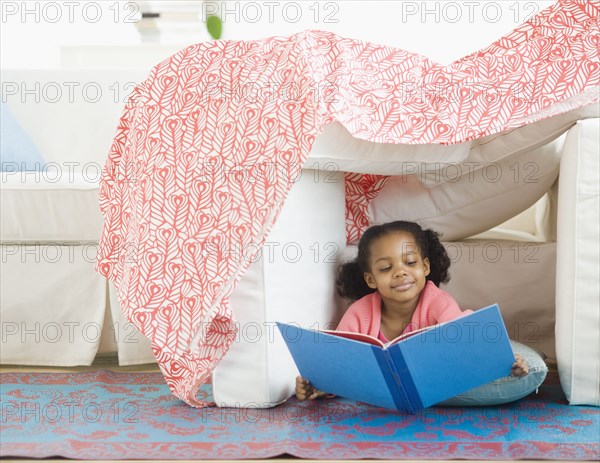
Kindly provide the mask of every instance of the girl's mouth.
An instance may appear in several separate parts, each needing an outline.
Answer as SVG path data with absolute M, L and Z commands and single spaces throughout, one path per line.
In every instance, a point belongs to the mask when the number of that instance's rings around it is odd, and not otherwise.
M 415 282 L 409 281 L 411 282 L 405 282 L 392 286 L 392 289 L 396 291 L 405 291 L 411 288 L 414 283 Z

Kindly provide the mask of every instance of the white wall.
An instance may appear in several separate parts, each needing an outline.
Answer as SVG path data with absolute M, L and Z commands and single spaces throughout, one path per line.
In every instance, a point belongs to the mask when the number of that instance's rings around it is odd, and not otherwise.
M 444 0 L 410 1 L 307 0 L 295 1 L 233 1 L 188 0 L 189 5 L 201 8 L 197 32 L 190 32 L 190 27 L 180 27 L 186 34 L 163 36 L 163 42 L 176 43 L 179 47 L 209 38 L 200 21 L 208 13 L 217 13 L 222 17 L 224 24 L 223 39 L 250 39 L 289 34 L 306 29 L 328 30 L 344 36 L 395 46 L 426 55 L 437 62 L 446 63 L 486 46 L 524 21 L 533 14 L 551 5 L 553 1 L 500 0 L 496 1 L 454 1 Z M 0 68 L 40 68 L 60 66 L 60 47 L 64 45 L 135 45 L 141 43 L 136 27 L 143 2 L 117 0 L 71 1 L 30 0 L 26 1 L 0 0 L 1 11 Z
M 60 62 L 60 45 L 84 44 L 133 43 L 139 38 L 133 23 L 126 22 L 127 15 L 126 2 L 108 1 L 40 1 L 34 0 L 22 1 L 0 0 L 1 25 L 0 32 L 0 68 L 35 68 L 58 67 Z

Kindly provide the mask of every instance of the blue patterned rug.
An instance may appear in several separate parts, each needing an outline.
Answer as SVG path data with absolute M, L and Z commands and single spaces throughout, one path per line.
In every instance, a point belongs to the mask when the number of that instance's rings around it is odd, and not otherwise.
M 1 456 L 40 458 L 61 457 L 80 459 L 204 459 L 267 458 L 286 454 L 304 458 L 327 459 L 497 459 L 600 460 L 600 408 L 568 405 L 560 388 L 556 374 L 549 374 L 539 393 L 506 406 L 478 408 L 429 408 L 416 415 L 406 415 L 339 398 L 300 403 L 293 399 L 274 409 L 193 409 L 171 395 L 160 373 L 121 373 L 100 370 L 86 373 L 5 373 L 1 375 Z M 210 386 L 204 386 L 199 394 L 209 399 L 211 394 Z

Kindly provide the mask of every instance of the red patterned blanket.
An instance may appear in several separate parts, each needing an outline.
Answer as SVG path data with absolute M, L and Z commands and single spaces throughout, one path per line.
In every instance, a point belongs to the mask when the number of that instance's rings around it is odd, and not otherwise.
M 151 341 L 154 354 L 172 392 L 191 406 L 207 406 L 195 395 L 233 342 L 236 327 L 227 298 L 269 233 L 316 137 L 326 125 L 338 120 L 357 138 L 384 143 L 459 143 L 513 128 L 598 101 L 600 79 L 598 2 L 561 0 L 489 47 L 444 66 L 411 52 L 314 31 L 256 41 L 216 41 L 192 45 L 157 65 L 132 94 L 126 106 L 102 176 L 100 198 L 104 221 L 96 270 L 114 283 L 127 318 Z M 368 224 L 366 207 L 386 181 L 384 177 L 347 173 L 346 177 L 347 235 L 353 241 Z

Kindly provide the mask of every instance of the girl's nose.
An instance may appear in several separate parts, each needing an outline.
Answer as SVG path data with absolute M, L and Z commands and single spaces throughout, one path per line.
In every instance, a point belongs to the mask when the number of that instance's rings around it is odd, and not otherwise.
M 403 265 L 398 267 L 396 267 L 394 272 L 394 276 L 401 276 L 406 274 L 406 270 Z

